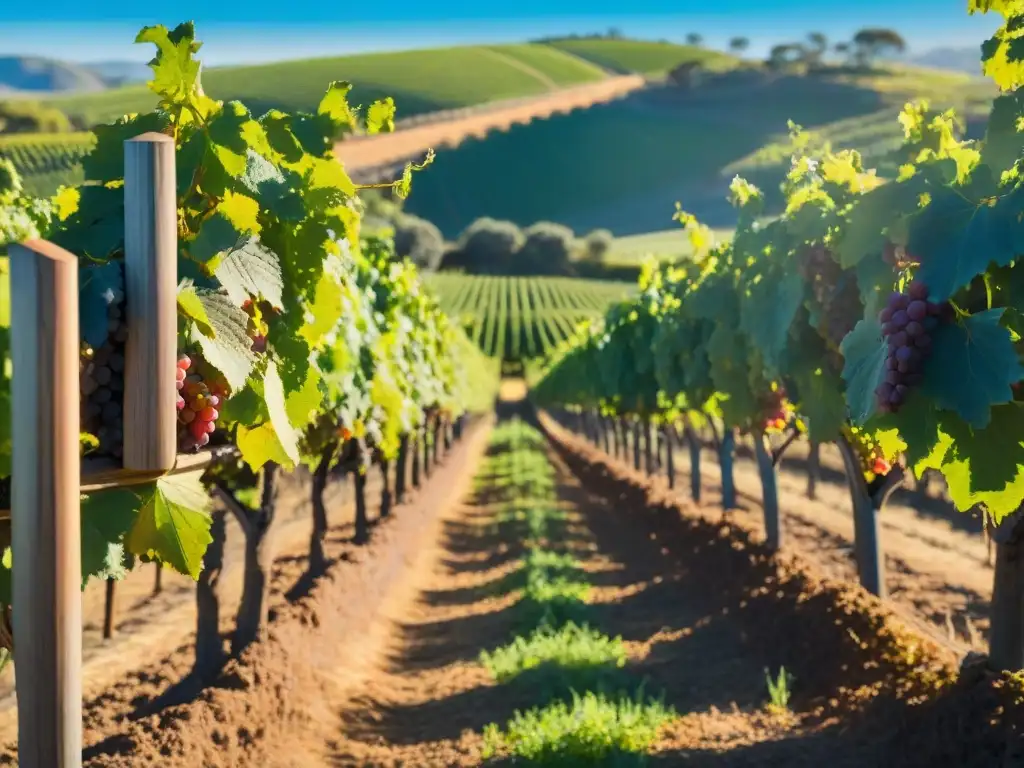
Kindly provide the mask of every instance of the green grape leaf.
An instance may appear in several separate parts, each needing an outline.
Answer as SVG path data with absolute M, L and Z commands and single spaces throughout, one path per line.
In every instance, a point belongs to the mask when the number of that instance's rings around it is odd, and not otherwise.
M 323 404 L 323 397 L 320 387 L 321 378 L 318 370 L 310 365 L 307 370 L 307 376 L 302 388 L 287 393 L 286 402 L 286 409 L 289 421 L 293 425 L 300 429 L 309 424 L 321 409 Z
M 83 588 L 90 577 L 122 579 L 126 573 L 124 539 L 136 523 L 143 500 L 129 488 L 98 491 L 83 497 L 81 504 L 81 559 Z
M 246 236 L 238 240 L 232 249 L 220 258 L 215 269 L 215 275 L 227 292 L 229 297 L 236 305 L 241 306 L 247 299 L 261 296 L 275 307 L 283 307 L 282 291 L 284 286 L 280 262 L 278 255 L 264 245 L 254 236 Z
M 384 99 L 373 102 L 367 110 L 366 121 L 367 133 L 371 135 L 386 132 L 393 132 L 395 128 L 395 105 L 391 96 Z
M 105 341 L 108 335 L 108 307 L 117 292 L 123 296 L 124 286 L 123 261 L 111 261 L 104 263 L 83 262 L 79 269 L 79 314 L 80 334 L 83 340 L 94 348 L 100 347 Z
M 904 403 L 896 414 L 882 414 L 878 420 L 878 432 L 890 431 L 896 433 L 890 439 L 899 442 L 899 447 L 895 442 L 889 443 L 880 439 L 887 456 L 892 456 L 899 452 L 906 452 L 908 464 L 919 477 L 925 468 L 940 466 L 936 462 L 941 460 L 941 454 L 935 454 L 941 441 L 940 422 L 940 412 L 934 407 L 934 403 L 919 389 L 911 389 Z
M 125 541 L 128 551 L 137 556 L 150 558 L 169 565 L 179 572 L 197 579 L 202 568 L 202 560 L 207 547 L 212 540 L 210 533 L 211 519 L 209 512 L 209 499 L 197 474 L 163 476 L 151 485 L 140 487 L 142 505 L 137 518 Z
M 1008 330 L 999 325 L 1003 309 L 994 309 L 970 316 L 960 323 L 953 323 L 941 326 L 933 333 L 932 352 L 925 364 L 922 391 L 934 400 L 937 407 L 956 412 L 973 427 L 980 428 L 989 424 L 991 406 L 1009 402 L 1013 399 L 1011 385 L 1024 378 L 1024 368 L 1020 363 Z
M 911 222 L 907 251 L 922 264 L 914 277 L 929 285 L 931 301 L 945 301 L 994 263 L 1000 267 L 1012 262 L 1018 253 L 1024 252 L 1024 229 L 1018 221 L 1021 199 L 1016 192 L 996 199 L 997 188 L 988 168 L 980 167 L 968 187 L 946 187 L 933 192 L 931 203 Z
M 222 253 L 230 250 L 245 236 L 224 213 L 218 211 L 203 223 L 202 226 L 194 240 L 188 246 L 188 253 L 192 259 L 201 263 L 207 263 Z
M 236 443 L 243 459 L 253 471 L 257 471 L 268 462 L 275 462 L 283 466 L 291 466 L 293 462 L 283 446 L 273 425 L 269 421 L 252 428 L 240 424 L 236 438 Z
M 196 324 L 192 324 L 192 338 L 199 346 L 206 361 L 223 374 L 232 391 L 243 387 L 254 367 L 257 357 L 252 351 L 252 342 L 247 333 L 249 316 L 231 301 L 229 297 L 218 292 L 197 289 L 197 294 L 209 319 L 214 336 L 204 335 Z
M 200 333 L 209 337 L 215 336 L 216 332 L 212 326 L 208 315 L 194 285 L 184 281 L 179 287 L 176 297 L 177 305 L 179 314 L 192 320 L 196 325 Z
M 749 285 L 746 296 L 740 307 L 740 327 L 749 337 L 754 347 L 758 349 L 769 372 L 778 372 L 788 342 L 789 330 L 795 316 L 803 301 L 804 281 L 797 270 L 784 271 L 773 270 L 767 274 L 761 275 L 762 279 Z
M 347 97 L 352 87 L 351 83 L 344 81 L 334 81 L 329 84 L 327 92 L 321 100 L 316 114 L 328 118 L 337 134 L 351 132 L 356 127 L 356 117 L 348 102 Z
M 815 368 L 810 365 L 792 374 L 799 394 L 799 411 L 808 421 L 810 439 L 823 443 L 831 442 L 837 439 L 846 417 L 847 410 L 841 382 L 835 374 L 826 367 Z
M 242 424 L 254 424 L 267 417 L 265 404 L 261 396 L 253 386 L 253 381 L 249 380 L 244 387 L 233 392 L 231 397 L 220 406 L 220 422 L 227 424 L 235 422 Z
M 298 447 L 298 434 L 292 425 L 289 417 L 286 394 L 282 381 L 275 364 L 270 360 L 263 381 L 263 395 L 267 408 L 270 420 L 281 446 L 288 460 L 280 463 L 285 466 L 292 466 L 298 462 L 300 457 Z
M 722 403 L 722 411 L 728 425 L 740 426 L 757 411 L 757 399 L 751 390 L 747 343 L 742 334 L 723 325 L 717 325 L 707 344 L 708 356 L 711 362 L 711 373 L 716 389 L 727 397 Z
M 96 143 L 91 152 L 82 159 L 82 166 L 85 180 L 103 183 L 124 179 L 125 172 L 124 159 L 124 142 L 148 132 L 164 133 L 169 126 L 168 116 L 164 113 L 154 111 L 146 114 L 125 116 L 110 124 L 95 125 L 92 130 L 96 137 Z
M 885 371 L 886 345 L 881 335 L 881 326 L 876 317 L 870 317 L 861 320 L 843 340 L 841 344 L 841 351 L 845 361 L 842 377 L 846 384 L 846 397 L 851 420 L 856 424 L 864 424 L 876 411 L 876 399 L 875 390 L 882 381 Z
M 997 521 L 1016 510 L 1024 498 L 1024 404 L 1014 402 L 993 407 L 993 418 L 985 429 L 974 429 L 955 417 L 943 419 L 945 451 L 940 468 L 946 479 L 951 498 L 959 510 L 965 511 L 977 504 L 983 504 Z
M 201 44 L 195 40 L 194 24 L 186 22 L 169 31 L 162 25 L 144 27 L 136 37 L 135 43 L 149 42 L 155 44 L 158 50 L 156 57 L 149 62 L 154 76 L 148 84 L 149 89 L 160 97 L 165 107 L 172 106 L 188 107 L 199 119 L 211 113 L 216 106 L 216 102 L 203 94 L 200 85 L 200 62 L 193 57 Z
M 858 265 L 866 256 L 881 253 L 887 237 L 886 232 L 879 226 L 879 222 L 892 221 L 897 213 L 910 214 L 917 208 L 919 195 L 923 190 L 920 180 L 914 179 L 886 184 L 860 195 L 849 213 L 846 224 L 841 230 L 841 238 L 834 249 L 840 264 L 845 270 Z

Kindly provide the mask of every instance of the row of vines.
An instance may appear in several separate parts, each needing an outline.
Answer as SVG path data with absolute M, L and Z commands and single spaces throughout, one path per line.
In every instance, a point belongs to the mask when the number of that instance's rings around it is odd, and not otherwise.
M 396 259 L 390 239 L 361 234 L 359 191 L 331 150 L 339 137 L 394 129 L 394 106 L 388 98 L 359 112 L 347 103 L 348 82 L 331 83 L 315 114 L 270 112 L 256 117 L 241 103 L 212 101 L 202 90 L 194 27 L 188 22 L 174 29 L 146 27 L 135 41 L 156 46 L 150 89 L 160 98 L 157 109 L 97 127 L 95 144 L 81 162 L 85 181 L 44 200 L 27 194 L 12 162 L 0 159 L 0 254 L 4 273 L 0 301 L 0 486 L 10 500 L 13 451 L 24 436 L 12 434 L 12 345 L 19 327 L 7 278 L 14 260 L 42 247 L 32 239 L 43 237 L 78 258 L 80 349 L 81 544 L 82 584 L 94 577 L 118 579 L 138 562 L 156 562 L 200 581 L 196 679 L 208 681 L 223 664 L 216 611 L 203 610 L 217 579 L 226 513 L 235 515 L 246 540 L 244 589 L 234 640 L 236 651 L 258 638 L 266 621 L 275 509 L 281 473 L 307 467 L 312 476 L 313 530 L 310 545 L 310 572 L 322 571 L 327 520 L 323 497 L 329 475 L 351 473 L 356 501 L 355 542 L 365 542 L 370 534 L 365 495 L 367 470 L 377 464 L 383 480 L 381 515 L 404 494 L 409 462 L 414 485 L 461 429 L 463 413 L 488 407 L 498 370 L 442 312 L 410 262 Z M 171 150 L 173 202 L 168 218 L 176 235 L 177 360 L 163 368 L 167 396 L 130 391 L 133 379 L 126 367 L 146 341 L 132 331 L 151 288 L 126 281 L 125 255 L 134 218 L 150 192 L 126 194 L 128 156 L 138 141 Z M 177 434 L 177 466 L 198 467 L 194 472 L 171 471 L 146 481 L 117 482 L 132 436 L 128 417 L 153 403 L 158 422 L 169 408 Z M 23 555 L 9 545 L 11 524 L 4 521 L 0 603 L 13 613 L 15 646 L 20 617 L 47 605 L 12 605 L 12 570 Z M 97 466 L 115 479 L 96 490 L 86 482 Z M 414 165 L 391 185 L 400 196 L 408 193 Z
M 429 284 L 436 292 L 443 308 L 449 316 L 461 318 L 467 333 L 485 353 L 491 356 L 514 360 L 547 356 L 574 334 L 578 323 L 598 317 L 611 301 L 619 299 L 628 294 L 633 287 L 622 283 L 554 277 L 473 276 L 440 273 L 430 276 Z
M 942 472 L 957 510 L 983 513 L 997 543 L 991 642 L 991 663 L 1006 670 L 1024 668 L 1024 583 L 1017 567 L 1024 484 L 1024 398 L 1021 335 L 1024 331 L 1024 268 L 1018 269 L 1018 255 L 1024 251 L 1024 184 L 1021 179 L 1024 114 L 1024 64 L 1017 47 L 1024 11 L 1022 0 L 969 0 L 969 12 L 999 11 L 1006 22 L 982 48 L 985 71 L 1003 90 L 992 110 L 983 142 L 960 141 L 955 116 L 910 103 L 900 116 L 906 139 L 893 158 L 898 174 L 886 180 L 864 166 L 858 152 L 813 145 L 797 126 L 792 127 L 798 151 L 782 187 L 786 203 L 781 216 L 764 223 L 762 191 L 739 177 L 730 186 L 739 226 L 731 243 L 714 244 L 709 230 L 681 209 L 676 217 L 688 231 L 697 255 L 691 261 L 646 267 L 637 298 L 614 305 L 604 318 L 579 336 L 537 384 L 534 394 L 542 404 L 576 408 L 600 431 L 611 416 L 658 424 L 695 447 L 699 427 L 712 428 L 722 465 L 724 504 L 733 503 L 732 458 L 738 432 L 753 437 L 763 487 L 766 540 L 778 549 L 785 539 L 776 486 L 776 464 L 797 435 L 806 434 L 813 444 L 836 442 L 843 456 L 854 507 L 857 565 L 865 588 L 885 595 L 877 516 L 906 473 Z

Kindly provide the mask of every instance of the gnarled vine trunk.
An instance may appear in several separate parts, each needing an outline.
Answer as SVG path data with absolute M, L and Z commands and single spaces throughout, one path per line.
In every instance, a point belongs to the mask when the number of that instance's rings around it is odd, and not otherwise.
M 421 449 L 420 442 L 421 438 L 418 430 L 411 441 L 412 466 L 411 467 L 411 483 L 413 488 L 418 489 L 421 484 Z
M 649 417 L 645 416 L 641 421 L 642 426 L 643 438 L 644 469 L 648 475 L 654 474 L 654 458 L 652 446 L 651 431 L 651 423 Z
M 819 442 L 811 440 L 808 456 L 807 475 L 807 487 L 806 494 L 807 498 L 813 500 L 817 498 L 816 490 L 820 477 L 821 468 L 820 459 L 821 446 Z
M 232 654 L 237 655 L 252 643 L 259 639 L 265 628 L 269 610 L 269 598 L 270 582 L 275 553 L 273 548 L 276 517 L 275 513 L 277 493 L 276 477 L 278 468 L 276 463 L 270 462 L 263 467 L 260 509 L 248 514 L 237 501 L 235 512 L 245 535 L 245 549 L 243 590 L 237 614 L 235 631 L 232 644 Z
M 409 450 L 409 439 L 408 435 L 403 435 L 400 439 L 395 466 L 395 501 L 398 505 L 404 503 L 406 490 L 406 479 Z
M 842 435 L 837 443 L 844 462 L 854 515 L 854 548 L 860 583 L 869 592 L 883 598 L 887 596 L 884 574 L 884 558 L 880 536 L 879 513 L 888 497 L 903 478 L 902 468 L 894 467 L 884 479 L 873 487 L 869 487 L 864 477 L 856 450 Z
M 390 485 L 390 461 L 381 458 L 379 464 L 382 481 L 381 499 L 379 513 L 380 518 L 385 518 L 390 514 L 392 505 L 392 497 Z
M 354 483 L 355 506 L 354 535 L 353 542 L 358 545 L 363 545 L 369 541 L 369 524 L 366 501 L 366 476 L 365 447 L 360 443 L 357 449 L 357 459 L 354 463 L 354 467 L 352 471 Z
M 989 652 L 989 665 L 999 671 L 1016 671 L 1024 668 L 1024 512 L 1019 509 L 993 530 L 992 537 L 996 545 L 996 558 L 993 582 Z
M 640 471 L 642 466 L 642 451 L 641 424 L 640 420 L 635 420 L 633 426 L 633 462 L 635 471 Z
M 777 482 L 777 474 L 772 453 L 768 439 L 763 432 L 757 431 L 754 435 L 755 452 L 762 488 L 762 493 L 766 543 L 772 551 L 779 551 L 783 545 L 783 525 L 779 505 Z
M 327 447 L 321 455 L 318 465 L 312 476 L 311 503 L 312 509 L 312 528 L 309 551 L 309 571 L 313 574 L 321 574 L 326 567 L 327 561 L 324 545 L 328 529 L 328 522 L 324 496 L 328 481 L 330 467 L 337 446 L 332 444 Z
M 665 455 L 665 468 L 669 489 L 675 489 L 675 474 L 674 455 L 673 432 L 672 427 L 665 425 L 661 431 L 664 445 Z
M 116 588 L 117 580 L 108 578 L 105 585 L 105 594 L 104 617 L 102 633 L 103 639 L 111 639 L 114 631 L 114 617 L 116 610 Z
M 210 532 L 212 539 L 203 557 L 203 568 L 198 577 L 196 589 L 197 619 L 195 645 L 195 658 L 192 675 L 202 682 L 207 683 L 215 679 L 222 669 L 225 659 L 222 639 L 220 633 L 221 576 L 224 565 L 224 551 L 226 539 L 226 512 L 222 507 L 213 510 Z
M 720 438 L 716 426 L 711 422 L 711 428 L 714 435 L 718 453 L 721 477 L 722 497 L 722 506 L 724 512 L 736 508 L 736 492 L 734 476 L 735 429 L 730 427 L 724 427 Z
M 684 427 L 684 435 L 688 447 L 690 460 L 690 483 L 691 497 L 694 502 L 699 503 L 701 499 L 702 478 L 700 466 L 701 462 L 701 442 L 694 429 L 690 426 Z

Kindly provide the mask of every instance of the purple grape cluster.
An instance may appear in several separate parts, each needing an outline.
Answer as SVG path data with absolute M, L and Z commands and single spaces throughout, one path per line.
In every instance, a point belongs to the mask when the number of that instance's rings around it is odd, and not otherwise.
M 917 385 L 922 381 L 924 363 L 931 352 L 932 333 L 941 320 L 949 320 L 950 304 L 928 301 L 929 289 L 924 283 L 914 280 L 908 286 L 905 293 L 894 292 L 878 316 L 882 326 L 882 334 L 888 344 L 888 352 L 885 362 L 885 378 L 875 391 L 879 411 L 894 413 L 904 404 L 909 388 Z

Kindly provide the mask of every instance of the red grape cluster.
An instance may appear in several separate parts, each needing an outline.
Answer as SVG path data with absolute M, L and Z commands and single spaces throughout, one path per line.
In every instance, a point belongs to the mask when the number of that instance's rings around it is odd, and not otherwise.
M 86 348 L 82 353 L 80 361 L 80 385 L 83 398 L 81 414 L 83 431 L 96 436 L 100 453 L 119 458 L 123 455 L 123 404 L 125 359 L 124 354 L 128 331 L 124 310 L 124 291 L 113 288 L 104 295 L 107 306 L 107 335 L 103 344 L 96 349 Z
M 215 422 L 219 415 L 217 408 L 222 400 L 217 394 L 211 393 L 210 388 L 200 375 L 187 373 L 193 363 L 187 354 L 179 356 L 176 372 L 176 385 L 179 392 L 177 399 L 178 419 L 178 447 L 181 452 L 193 452 L 207 445 L 216 427 Z
M 940 321 L 949 319 L 950 304 L 928 301 L 929 289 L 924 283 L 916 280 L 910 283 L 905 293 L 894 292 L 879 315 L 883 337 L 888 341 L 888 352 L 885 362 L 885 378 L 874 391 L 880 412 L 896 412 L 904 402 L 909 388 L 917 385 L 922 381 L 924 363 L 931 351 L 932 333 Z
M 761 398 L 761 409 L 762 417 L 760 426 L 762 431 L 773 430 L 783 430 L 789 422 L 789 412 L 785 389 L 781 385 Z

